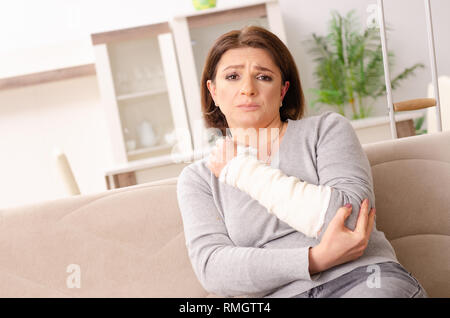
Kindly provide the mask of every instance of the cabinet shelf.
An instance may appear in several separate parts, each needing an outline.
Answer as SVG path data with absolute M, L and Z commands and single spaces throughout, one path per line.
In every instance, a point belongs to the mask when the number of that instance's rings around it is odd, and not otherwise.
M 116 98 L 119 101 L 130 100 L 145 97 L 153 96 L 157 95 L 166 94 L 168 93 L 167 89 L 160 89 L 158 90 L 150 90 L 134 93 L 118 95 Z
M 130 156 L 139 155 L 156 151 L 164 150 L 169 149 L 173 147 L 173 144 L 169 144 L 165 143 L 163 144 L 162 144 L 150 147 L 141 148 L 129 151 L 127 151 L 127 154 Z
M 171 17 L 170 21 L 133 28 L 109 31 L 91 35 L 95 56 L 97 78 L 110 139 L 112 162 L 116 165 L 128 164 L 134 161 L 147 159 L 161 162 L 159 158 L 167 157 L 173 148 L 181 154 L 204 149 L 207 145 L 203 137 L 209 133 L 203 123 L 203 116 L 201 112 L 201 95 L 199 79 L 202 73 L 202 67 L 210 47 L 218 37 L 226 32 L 250 25 L 258 25 L 268 29 L 277 34 L 284 43 L 286 38 L 278 0 L 249 0 L 244 4 L 213 9 L 186 15 Z M 160 137 L 175 131 L 183 132 L 176 135 L 175 147 L 162 141 L 154 146 L 132 149 L 127 146 L 127 139 L 138 140 L 140 124 L 144 120 L 150 121 Z M 124 136 L 124 128 L 128 129 L 129 135 Z M 195 40 L 197 44 L 193 46 L 191 40 Z

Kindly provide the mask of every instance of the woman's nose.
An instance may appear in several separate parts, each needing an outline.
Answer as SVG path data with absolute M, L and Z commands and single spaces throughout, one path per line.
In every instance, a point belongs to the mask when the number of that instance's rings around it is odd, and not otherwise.
M 256 95 L 256 90 L 254 85 L 251 79 L 246 79 L 248 80 L 243 81 L 243 84 L 240 90 L 241 95 L 252 96 Z

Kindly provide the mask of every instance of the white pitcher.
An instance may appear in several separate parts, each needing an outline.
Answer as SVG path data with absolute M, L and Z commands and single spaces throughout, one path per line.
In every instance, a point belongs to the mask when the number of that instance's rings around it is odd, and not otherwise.
M 148 121 L 144 120 L 139 126 L 138 132 L 139 132 L 140 143 L 142 147 L 150 147 L 156 144 L 157 142 L 157 138 L 152 126 Z

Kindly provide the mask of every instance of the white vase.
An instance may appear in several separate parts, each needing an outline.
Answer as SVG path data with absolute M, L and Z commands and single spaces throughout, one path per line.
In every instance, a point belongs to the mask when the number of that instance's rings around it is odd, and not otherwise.
M 126 141 L 126 145 L 127 151 L 132 151 L 136 149 L 136 141 L 132 139 Z
M 177 139 L 176 135 L 175 130 L 172 131 L 164 135 L 164 139 L 166 143 L 166 144 L 171 145 L 176 143 Z
M 152 126 L 148 121 L 143 121 L 139 126 L 138 132 L 139 132 L 140 143 L 142 147 L 149 147 L 154 146 L 157 142 L 157 138 Z

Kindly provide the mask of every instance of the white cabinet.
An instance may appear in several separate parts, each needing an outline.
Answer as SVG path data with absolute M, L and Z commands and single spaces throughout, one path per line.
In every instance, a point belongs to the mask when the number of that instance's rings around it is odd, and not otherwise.
M 168 23 L 161 23 L 153 25 L 101 33 L 91 35 L 95 52 L 97 76 L 103 105 L 110 136 L 112 154 L 114 164 L 120 164 L 141 159 L 165 156 L 175 152 L 188 152 L 192 150 L 192 144 L 190 139 L 181 134 L 176 135 L 176 129 L 189 133 L 189 127 L 173 40 Z
M 92 34 L 92 41 L 95 49 L 97 74 L 101 96 L 109 131 L 114 166 L 104 172 L 109 189 L 165 178 L 177 176 L 190 159 L 182 162 L 175 162 L 172 155 L 176 153 L 195 160 L 210 147 L 209 136 L 202 120 L 199 82 L 207 54 L 215 39 L 224 33 L 234 29 L 239 29 L 247 25 L 258 25 L 270 30 L 286 43 L 286 38 L 278 2 L 274 0 L 256 0 L 247 2 L 243 5 L 203 10 L 193 14 L 173 17 L 169 22 L 116 31 Z M 164 136 L 175 131 L 175 145 L 166 142 Z M 138 137 L 142 126 L 147 137 L 143 141 Z M 151 130 L 149 123 L 157 137 L 157 142 L 152 144 Z M 132 149 L 135 140 L 136 148 Z
M 241 6 L 211 9 L 200 11 L 194 14 L 177 16 L 171 19 L 170 23 L 176 46 L 178 61 L 182 71 L 181 76 L 193 142 L 195 150 L 200 151 L 208 147 L 209 136 L 206 131 L 202 118 L 201 110 L 200 81 L 204 64 L 208 51 L 217 37 L 229 31 L 242 28 L 247 25 L 258 25 L 268 29 L 274 33 L 286 44 L 286 37 L 278 1 L 274 0 L 250 1 Z

